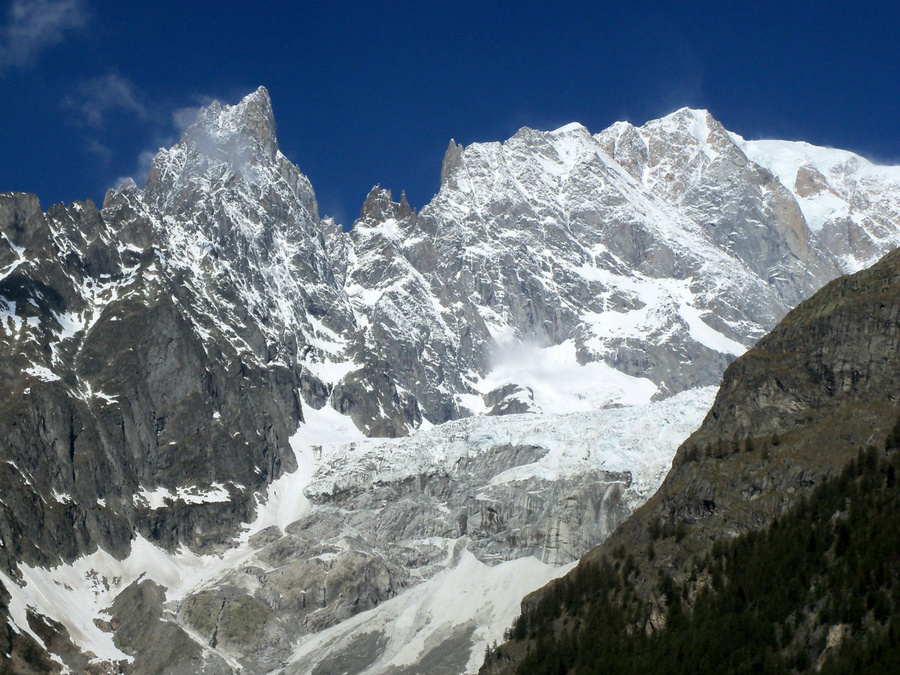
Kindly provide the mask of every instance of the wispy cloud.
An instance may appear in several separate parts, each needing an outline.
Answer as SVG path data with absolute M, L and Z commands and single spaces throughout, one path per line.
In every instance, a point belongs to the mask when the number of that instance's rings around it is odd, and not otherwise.
M 193 95 L 193 100 L 196 105 L 179 108 L 175 109 L 171 116 L 172 123 L 179 132 L 183 132 L 196 121 L 200 112 L 203 107 L 207 107 L 216 99 L 206 95 Z
M 191 97 L 198 105 L 181 107 L 172 109 L 164 106 L 159 106 L 144 116 L 151 121 L 154 128 L 149 146 L 140 151 L 135 161 L 133 172 L 128 176 L 119 176 L 114 183 L 115 188 L 133 182 L 141 187 L 145 185 L 148 177 L 152 162 L 156 156 L 160 147 L 170 147 L 178 141 L 178 136 L 184 133 L 196 120 L 203 106 L 208 106 L 214 99 L 208 96 L 198 95 Z
M 145 96 L 130 80 L 112 71 L 108 74 L 79 81 L 73 84 L 61 101 L 61 107 L 70 111 L 70 123 L 81 128 L 86 150 L 98 158 L 102 165 L 109 166 L 117 163 L 118 153 L 109 142 L 111 136 L 124 127 L 130 129 L 133 134 L 142 136 L 149 124 L 151 129 L 158 116 L 150 106 L 144 102 Z M 113 120 L 109 119 L 113 113 L 119 113 Z M 139 163 L 138 171 L 144 170 Z
M 134 170 L 132 174 L 128 176 L 119 176 L 115 181 L 113 187 L 118 188 L 133 183 L 139 186 L 145 185 L 153 160 L 156 155 L 156 151 L 145 150 L 140 152 L 137 158 Z
M 197 120 L 201 107 L 199 106 L 191 106 L 189 107 L 179 108 L 172 113 L 172 122 L 176 129 L 181 132 L 185 130 Z
M 87 13 L 83 0 L 13 0 L 8 10 L 5 23 L 0 26 L 0 77 L 10 68 L 23 67 L 30 65 L 41 51 L 49 47 L 62 42 L 67 32 L 83 27 L 87 21 Z
M 62 106 L 74 112 L 78 123 L 96 127 L 102 126 L 107 113 L 114 110 L 129 112 L 142 119 L 148 118 L 148 108 L 141 100 L 141 95 L 129 80 L 115 73 L 109 73 L 105 75 L 81 81 L 75 84 L 71 92 L 62 99 Z
M 86 150 L 96 156 L 103 164 L 118 167 L 118 171 L 130 171 L 130 175 L 118 175 L 112 183 L 113 188 L 133 181 L 139 186 L 145 185 L 152 162 L 160 148 L 174 145 L 178 139 L 196 120 L 203 106 L 207 106 L 215 99 L 204 95 L 195 95 L 183 103 L 194 104 L 180 107 L 171 103 L 154 100 L 122 74 L 111 72 L 104 75 L 82 80 L 71 86 L 68 93 L 61 101 L 61 106 L 71 112 L 71 123 L 81 128 Z M 130 166 L 123 166 L 121 153 L 114 150 L 108 138 L 122 130 L 124 124 L 132 138 L 143 138 L 142 146 Z M 195 138 L 195 142 L 203 143 L 203 138 Z
M 208 106 L 215 99 L 205 95 L 195 95 L 191 97 L 197 105 L 174 108 L 157 107 L 153 114 L 148 116 L 154 120 L 156 128 L 153 137 L 153 145 L 141 151 L 136 159 L 134 173 L 130 176 L 122 176 L 117 179 L 115 185 L 119 186 L 132 180 L 139 186 L 145 185 L 152 162 L 160 147 L 169 147 L 178 141 L 178 135 L 183 133 L 196 122 L 202 107 Z M 173 128 L 177 135 L 172 134 Z

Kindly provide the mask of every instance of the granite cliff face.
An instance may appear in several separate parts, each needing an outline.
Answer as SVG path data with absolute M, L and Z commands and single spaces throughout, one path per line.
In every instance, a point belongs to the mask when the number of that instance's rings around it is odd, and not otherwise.
M 117 238 L 91 202 L 56 208 L 44 217 L 35 199 L 18 195 L 2 195 L 7 249 L 15 255 L 2 282 L 4 343 L 2 416 L 5 484 L 0 526 L 6 570 L 21 561 L 44 564 L 70 560 L 97 545 L 120 555 L 127 553 L 134 531 L 140 531 L 169 547 L 183 541 L 201 547 L 227 538 L 221 527 L 252 514 L 252 494 L 282 472 L 297 466 L 286 442 L 300 414 L 293 371 L 260 361 L 220 336 L 207 311 L 197 311 L 198 299 L 183 282 L 182 272 L 163 259 L 164 253 L 153 244 L 140 249 L 128 241 L 156 236 L 149 222 L 136 214 L 118 220 L 124 241 Z M 191 488 L 198 503 L 153 507 L 145 493 Z M 130 212 L 127 204 L 112 203 L 116 213 Z M 206 499 L 214 483 L 221 497 Z
M 11 645 L 50 649 L 75 669 L 87 651 L 140 673 L 168 659 L 142 629 L 152 624 L 167 645 L 182 644 L 179 672 L 263 671 L 290 657 L 300 635 L 327 628 L 464 565 L 503 567 L 533 553 L 543 564 L 534 581 L 601 541 L 659 485 L 676 446 L 709 407 L 710 391 L 729 363 L 768 331 L 796 303 L 842 272 L 852 271 L 899 242 L 900 175 L 847 153 L 797 144 L 742 140 L 702 111 L 682 110 L 638 128 L 621 122 L 594 136 L 577 123 L 548 133 L 525 128 L 506 142 L 448 146 L 438 195 L 419 212 L 376 186 L 349 232 L 320 215 L 309 180 L 279 151 L 269 94 L 261 88 L 233 107 L 213 102 L 172 148 L 159 151 L 143 190 L 130 183 L 108 193 L 101 210 L 89 201 L 43 211 L 35 196 L 0 194 L 0 551 Z M 453 638 L 458 656 L 480 652 L 492 638 L 483 612 L 466 635 L 435 632 L 430 642 Z M 838 390 L 860 379 L 853 367 L 838 364 L 812 375 Z M 768 410 L 737 417 L 728 434 L 785 421 Z M 397 655 L 380 637 L 367 653 L 386 669 Z M 766 389 L 760 407 L 784 394 L 777 383 Z M 131 601 L 142 607 L 140 620 L 126 617 Z M 60 623 L 38 631 L 41 613 Z M 806 405 L 784 400 L 785 412 Z

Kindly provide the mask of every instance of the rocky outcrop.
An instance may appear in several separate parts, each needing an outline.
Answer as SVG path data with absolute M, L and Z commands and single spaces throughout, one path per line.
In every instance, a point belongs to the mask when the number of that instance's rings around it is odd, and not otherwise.
M 126 554 L 134 530 L 145 530 L 165 547 L 184 541 L 200 547 L 225 540 L 229 522 L 248 515 L 250 494 L 295 464 L 287 445 L 292 420 L 300 417 L 292 373 L 245 359 L 212 331 L 204 336 L 196 329 L 205 319 L 195 309 L 197 303 L 175 273 L 165 268 L 155 248 L 132 250 L 116 241 L 100 213 L 89 203 L 54 209 L 45 217 L 34 200 L 21 194 L 0 197 L 9 218 L 0 227 L 19 253 L 13 269 L 0 283 L 4 313 L 3 374 L 9 385 L 0 401 L 6 493 L 0 524 L 6 570 L 21 561 L 44 564 L 61 559 L 68 560 L 98 545 L 117 554 Z M 166 518 L 141 506 L 140 491 L 191 486 L 203 490 L 216 482 L 226 485 L 231 501 L 227 508 L 165 508 Z M 131 232 L 151 231 L 150 223 L 130 222 Z
M 114 632 L 116 644 L 127 653 L 136 655 L 133 662 L 120 664 L 125 672 L 144 673 L 164 673 L 171 675 L 205 674 L 231 672 L 225 661 L 210 650 L 206 650 L 173 622 L 164 620 L 165 589 L 148 580 L 132 584 L 120 593 L 110 609 L 109 629 Z
M 821 479 L 841 469 L 860 447 L 881 444 L 895 423 L 900 392 L 900 362 L 896 357 L 900 332 L 897 318 L 900 311 L 900 253 L 892 252 L 870 269 L 832 282 L 792 312 L 767 336 L 726 371 L 720 391 L 703 425 L 679 449 L 669 476 L 643 512 L 643 519 L 657 516 L 683 521 L 695 527 L 697 545 L 707 545 L 712 537 L 758 528 L 771 520 Z M 639 527 L 637 521 L 615 537 L 632 538 Z
M 832 282 L 788 315 L 772 333 L 726 371 L 719 394 L 703 426 L 680 449 L 673 463 L 676 468 L 657 498 L 670 517 L 699 525 L 698 530 L 738 532 L 758 527 L 772 519 L 819 480 L 842 468 L 860 447 L 881 444 L 895 422 L 900 386 L 900 362 L 895 358 L 900 341 L 900 255 L 893 251 L 870 269 Z
M 508 384 L 482 395 L 484 403 L 488 410 L 487 415 L 521 414 L 535 411 L 534 392 L 530 387 L 522 387 L 516 384 Z
M 462 154 L 463 148 L 462 144 L 458 144 L 451 138 L 442 162 L 441 173 L 441 184 L 443 185 L 447 180 L 451 173 L 457 166 L 460 162 L 460 158 Z

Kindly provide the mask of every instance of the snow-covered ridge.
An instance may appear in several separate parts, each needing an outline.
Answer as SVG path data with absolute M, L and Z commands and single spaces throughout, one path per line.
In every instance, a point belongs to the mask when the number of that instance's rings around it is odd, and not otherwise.
M 886 251 L 900 244 L 896 225 L 900 212 L 900 167 L 878 165 L 852 152 L 795 141 L 763 140 L 748 141 L 733 133 L 733 138 L 750 159 L 772 171 L 783 185 L 792 192 L 810 228 L 824 238 L 840 238 L 833 244 L 846 272 L 854 272 L 872 264 Z
M 817 146 L 801 141 L 761 140 L 747 140 L 736 134 L 730 134 L 750 159 L 772 170 L 786 187 L 790 187 L 796 180 L 797 169 L 804 166 L 812 166 L 825 175 L 841 172 L 855 174 L 859 177 L 878 177 L 896 183 L 900 183 L 900 167 L 887 165 L 878 165 L 855 153 L 835 148 Z

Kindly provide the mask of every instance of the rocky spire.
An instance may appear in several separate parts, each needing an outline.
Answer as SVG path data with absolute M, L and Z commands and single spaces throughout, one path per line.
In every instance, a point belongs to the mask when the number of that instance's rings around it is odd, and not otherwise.
M 239 130 L 244 137 L 257 143 L 270 160 L 274 159 L 278 150 L 276 135 L 276 127 L 269 93 L 265 87 L 260 86 L 257 90 L 247 96 L 234 106 L 225 106 L 222 110 L 220 121 L 221 126 L 227 126 Z
M 411 215 L 413 211 L 407 202 L 405 192 L 401 192 L 400 203 L 393 201 L 391 189 L 382 189 L 379 185 L 375 185 L 369 192 L 363 205 L 357 222 L 379 223 L 389 219 L 401 220 Z
M 268 91 L 262 86 L 247 96 L 234 106 L 223 105 L 216 101 L 206 108 L 201 109 L 196 121 L 184 132 L 182 143 L 191 142 L 200 153 L 211 156 L 230 158 L 234 155 L 252 151 L 256 159 L 274 160 L 278 150 L 274 117 Z
M 401 191 L 401 195 L 399 205 L 398 214 L 398 218 L 402 219 L 408 216 L 412 213 L 412 210 L 408 203 L 405 193 L 405 191 Z
M 441 173 L 441 185 L 444 185 L 451 172 L 461 161 L 461 157 L 463 150 L 463 145 L 454 143 L 456 142 L 451 138 L 443 159 Z
M 178 177 L 184 174 L 204 173 L 212 167 L 226 166 L 238 174 L 249 176 L 255 173 L 254 167 L 273 167 L 277 164 L 278 150 L 274 117 L 268 91 L 262 86 L 235 105 L 224 105 L 217 101 L 200 110 L 194 123 L 185 130 L 178 144 L 168 150 L 162 149 L 152 163 L 147 182 L 148 195 L 170 192 Z

